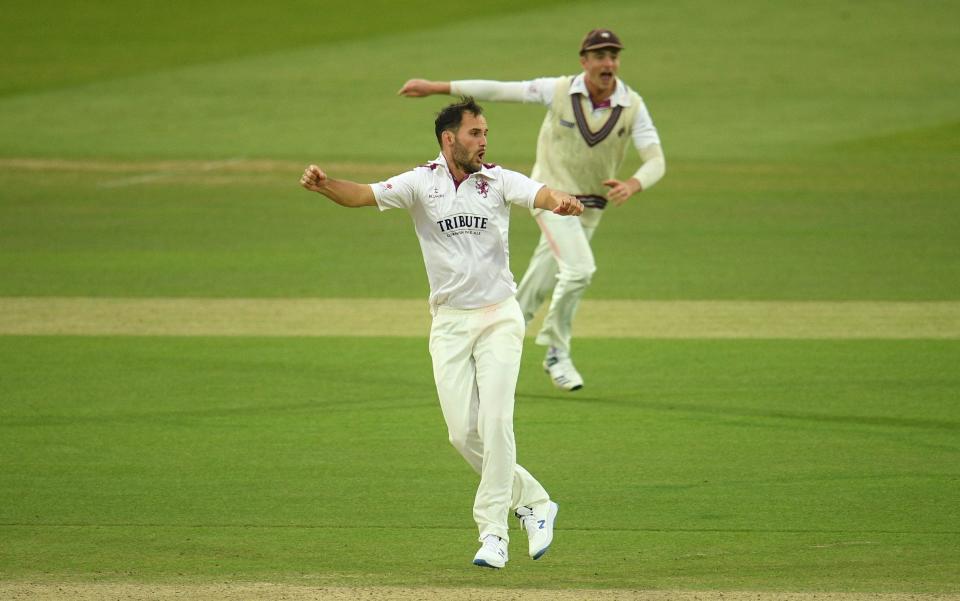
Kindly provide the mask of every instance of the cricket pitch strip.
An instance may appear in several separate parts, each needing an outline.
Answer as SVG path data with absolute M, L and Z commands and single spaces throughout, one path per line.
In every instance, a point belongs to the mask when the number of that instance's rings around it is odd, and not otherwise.
M 165 584 L 157 585 L 126 583 L 50 583 L 0 582 L 0 598 L 16 601 L 98 601 L 105 599 L 124 601 L 172 601 L 186 599 L 194 601 L 246 601 L 254 599 L 261 601 L 558 601 L 960 601 L 960 595 L 905 593 L 778 592 L 677 591 L 607 590 L 553 590 L 531 589 L 383 587 L 328 587 L 259 583 L 229 583 L 186 585 Z
M 388 336 L 425 337 L 429 333 L 430 315 L 425 299 L 316 298 L 273 299 L 41 297 L 0 297 L 0 335 L 42 335 L 245 336 Z M 583 300 L 575 323 L 577 337 L 677 339 L 704 338 L 843 339 L 960 339 L 960 302 L 798 301 L 683 301 L 593 300 Z M 528 326 L 528 335 L 534 335 L 539 328 L 540 316 Z

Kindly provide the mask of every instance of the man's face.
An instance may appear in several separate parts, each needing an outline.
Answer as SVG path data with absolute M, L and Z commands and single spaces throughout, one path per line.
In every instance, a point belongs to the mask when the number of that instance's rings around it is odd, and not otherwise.
M 481 115 L 475 115 L 465 111 L 462 118 L 461 125 L 454 138 L 452 149 L 453 160 L 457 166 L 468 174 L 477 172 L 481 169 L 486 149 L 488 129 L 485 118 Z
M 592 92 L 598 92 L 605 95 L 612 94 L 616 86 L 616 78 L 619 68 L 619 49 L 613 48 L 602 48 L 588 51 L 579 59 L 584 70 L 588 86 Z

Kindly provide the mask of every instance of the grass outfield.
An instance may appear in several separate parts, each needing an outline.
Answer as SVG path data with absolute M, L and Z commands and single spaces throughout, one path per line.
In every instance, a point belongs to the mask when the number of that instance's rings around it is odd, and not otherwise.
M 363 1 L 346 10 L 331 2 L 171 2 L 161 5 L 53 0 L 0 13 L 0 40 L 10 60 L 0 62 L 0 393 L 0 597 L 140 597 L 124 587 L 191 586 L 224 599 L 256 581 L 294 587 L 384 596 L 460 590 L 467 599 L 495 591 L 596 590 L 713 591 L 714 598 L 787 598 L 794 593 L 945 594 L 960 592 L 960 335 L 960 202 L 960 4 L 934 1 L 814 1 L 795 6 L 754 0 L 715 6 L 692 0 L 575 2 L 484 2 L 481 18 L 463 18 L 461 6 Z M 423 335 L 377 336 L 371 319 L 361 336 L 222 336 L 195 310 L 199 336 L 142 336 L 144 323 L 165 323 L 156 306 L 252 299 L 272 308 L 356 298 L 408 307 L 428 294 L 419 249 L 406 214 L 342 210 L 296 187 L 303 165 L 316 161 L 338 176 L 373 182 L 436 155 L 431 116 L 447 99 L 404 100 L 393 95 L 407 77 L 516 79 L 577 72 L 575 46 L 587 28 L 612 23 L 627 45 L 620 74 L 645 97 L 664 142 L 669 172 L 655 188 L 608 213 L 594 241 L 599 270 L 588 297 L 595 324 L 607 311 L 641 307 L 664 334 L 640 339 L 598 330 L 574 343 L 588 386 L 576 396 L 556 393 L 539 370 L 540 349 L 528 342 L 518 391 L 516 424 L 520 457 L 562 504 L 557 541 L 544 561 L 529 562 L 517 533 L 508 570 L 492 573 L 470 567 L 476 538 L 469 511 L 476 479 L 446 441 Z M 487 103 L 492 161 L 529 170 L 542 107 Z M 516 210 L 510 239 L 513 271 L 522 272 L 538 236 L 533 220 Z M 797 307 L 828 307 L 826 338 L 814 339 Z M 725 331 L 703 315 L 719 306 L 737 319 Z M 147 313 L 118 312 L 104 323 L 104 307 L 148 307 Z M 57 335 L 51 315 L 85 335 Z M 291 334 L 267 323 L 257 332 Z
M 516 421 L 520 461 L 547 485 L 562 507 L 555 549 L 537 564 L 522 555 L 524 536 L 515 530 L 510 569 L 493 574 L 470 567 L 476 534 L 469 510 L 476 479 L 448 444 L 433 392 L 424 339 L 30 338 L 7 338 L 1 358 L 7 374 L 2 383 L 3 547 L 3 578 L 87 578 L 144 581 L 273 581 L 322 584 L 644 589 L 950 591 L 958 585 L 960 514 L 957 510 L 960 415 L 956 404 L 958 341 L 667 341 L 587 340 L 580 343 L 584 372 L 604 374 L 579 396 L 556 393 L 538 371 L 536 353 L 527 352 L 519 388 Z
M 303 167 L 293 162 L 248 162 L 204 170 L 203 163 L 35 161 L 0 160 L 0 183 L 6 192 L 0 210 L 4 241 L 0 259 L 0 296 L 272 297 L 427 298 L 423 261 L 408 216 L 400 211 L 348 211 L 296 186 Z M 589 294 L 594 298 L 677 300 L 862 300 L 903 301 L 960 299 L 960 180 L 960 161 L 864 166 L 809 164 L 782 161 L 688 162 L 678 158 L 660 185 L 622 208 L 611 208 L 593 242 L 599 267 Z M 538 234 L 534 220 L 517 208 L 512 219 L 511 260 L 515 276 L 522 276 Z M 347 165 L 341 172 L 364 182 L 390 175 L 383 167 Z

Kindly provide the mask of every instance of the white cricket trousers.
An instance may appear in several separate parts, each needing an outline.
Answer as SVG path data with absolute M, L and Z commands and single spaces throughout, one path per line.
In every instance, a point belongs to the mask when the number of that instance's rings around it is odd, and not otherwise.
M 473 310 L 461 310 L 439 306 L 433 318 L 429 344 L 435 380 L 442 412 L 448 428 L 450 442 L 480 476 L 473 512 L 482 539 L 491 533 L 508 541 L 508 516 L 514 508 L 546 502 L 550 497 L 537 480 L 516 462 L 516 451 L 513 427 L 514 396 L 520 365 L 525 324 L 517 301 L 511 297 L 495 305 Z
M 559 216 L 549 211 L 534 211 L 534 217 L 541 230 L 541 237 L 518 288 L 517 297 L 526 321 L 530 321 L 546 298 L 552 298 L 536 340 L 537 345 L 556 347 L 563 354 L 570 354 L 573 318 L 596 269 L 590 242 L 602 215 L 602 209 L 586 208 L 580 217 Z

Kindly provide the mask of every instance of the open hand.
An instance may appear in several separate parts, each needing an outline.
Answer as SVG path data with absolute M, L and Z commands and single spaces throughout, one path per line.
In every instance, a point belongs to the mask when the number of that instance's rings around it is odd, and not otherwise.
M 603 185 L 611 188 L 607 195 L 607 199 L 614 203 L 617 206 L 621 206 L 631 195 L 640 190 L 639 182 L 633 178 L 631 178 L 625 182 L 614 179 L 610 179 L 603 182 Z
M 423 97 L 438 93 L 437 87 L 435 82 L 423 79 L 409 79 L 396 94 L 409 97 Z

